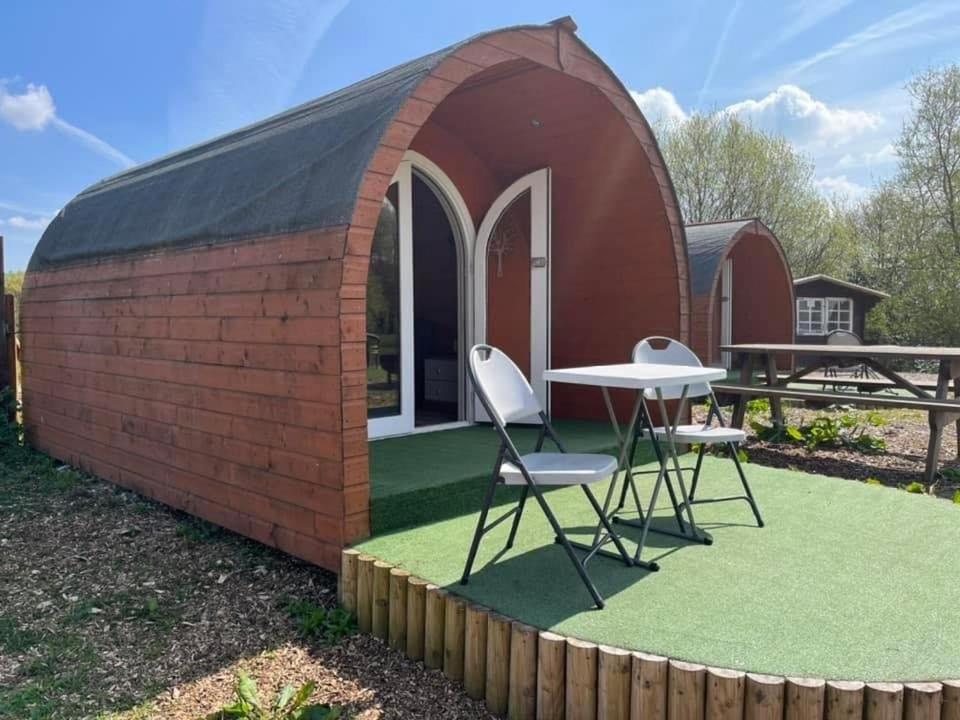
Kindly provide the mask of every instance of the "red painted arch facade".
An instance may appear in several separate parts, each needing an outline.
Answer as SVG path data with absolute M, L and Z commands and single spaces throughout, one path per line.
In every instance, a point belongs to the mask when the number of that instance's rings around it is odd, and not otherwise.
M 684 231 L 672 185 L 650 128 L 621 82 L 575 34 L 575 26 L 567 18 L 554 24 L 494 31 L 457 47 L 432 68 L 400 105 L 367 163 L 349 221 L 288 232 L 236 236 L 223 242 L 111 255 L 28 272 L 23 308 L 25 418 L 29 440 L 53 456 L 164 502 L 331 569 L 338 568 L 340 547 L 369 533 L 370 482 L 366 409 L 366 289 L 372 239 L 384 195 L 407 149 L 428 156 L 455 182 L 476 224 L 500 190 L 522 174 L 547 165 L 553 172 L 552 361 L 555 366 L 622 361 L 638 338 L 655 333 L 689 339 L 690 299 Z M 555 415 L 601 417 L 599 394 L 556 389 L 552 398 Z

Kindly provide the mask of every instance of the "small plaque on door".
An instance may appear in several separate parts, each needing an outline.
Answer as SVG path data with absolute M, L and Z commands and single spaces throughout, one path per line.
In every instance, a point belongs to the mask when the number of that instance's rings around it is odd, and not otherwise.
M 541 256 L 531 257 L 531 268 L 543 268 L 547 267 L 547 258 Z

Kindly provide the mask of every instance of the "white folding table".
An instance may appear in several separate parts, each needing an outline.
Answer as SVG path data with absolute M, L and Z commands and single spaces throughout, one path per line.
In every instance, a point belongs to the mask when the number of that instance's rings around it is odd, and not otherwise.
M 654 571 L 660 569 L 656 562 L 642 561 L 641 556 L 651 525 L 660 488 L 668 472 L 668 464 L 672 463 L 682 497 L 682 503 L 678 504 L 668 478 L 668 486 L 680 529 L 679 533 L 665 533 L 710 545 L 711 537 L 697 528 L 683 478 L 675 440 L 675 430 L 684 417 L 689 385 L 726 379 L 726 369 L 647 363 L 624 363 L 620 364 L 546 370 L 543 375 L 547 382 L 595 386 L 601 389 L 619 447 L 617 470 L 612 477 L 603 507 L 604 516 L 609 516 L 611 502 L 621 472 L 625 482 L 632 479 L 630 449 L 642 410 L 646 431 L 652 442 L 657 443 L 651 419 L 644 405 L 644 390 L 655 391 L 665 433 L 667 455 L 657 450 L 660 466 L 648 506 L 641 523 L 641 535 L 635 557 L 636 564 Z M 610 388 L 629 389 L 637 394 L 625 432 L 621 429 L 609 393 Z M 682 386 L 682 392 L 674 418 L 670 420 L 661 388 Z M 601 526 L 597 527 L 594 549 L 600 541 Z M 684 512 L 688 521 L 685 526 L 682 516 Z

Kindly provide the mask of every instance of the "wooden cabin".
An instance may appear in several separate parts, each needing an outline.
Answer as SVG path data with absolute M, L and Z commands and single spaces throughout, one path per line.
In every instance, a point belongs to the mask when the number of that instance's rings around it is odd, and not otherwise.
M 798 342 L 808 344 L 823 344 L 830 333 L 839 330 L 853 333 L 863 341 L 865 334 L 866 316 L 876 304 L 889 297 L 888 293 L 821 274 L 795 279 L 794 284 L 796 299 L 796 334 Z
M 481 34 L 254 125 L 104 180 L 74 198 L 47 228 L 30 262 L 23 305 L 25 420 L 30 443 L 66 462 L 325 567 L 338 568 L 340 547 L 370 533 L 368 440 L 459 426 L 478 419 L 463 367 L 467 348 L 484 340 L 505 348 L 527 372 L 543 403 L 558 417 L 605 417 L 600 393 L 568 388 L 549 390 L 541 379 L 544 368 L 625 361 L 637 339 L 654 333 L 688 339 L 688 278 L 684 233 L 672 185 L 650 128 L 621 82 L 577 35 L 572 19 Z
M 692 319 L 691 328 L 692 347 L 705 364 L 730 367 L 730 354 L 720 352 L 720 345 L 735 343 L 792 343 L 794 339 L 794 289 L 791 270 L 783 249 L 773 232 L 757 218 L 686 225 L 686 233 L 690 270 Z

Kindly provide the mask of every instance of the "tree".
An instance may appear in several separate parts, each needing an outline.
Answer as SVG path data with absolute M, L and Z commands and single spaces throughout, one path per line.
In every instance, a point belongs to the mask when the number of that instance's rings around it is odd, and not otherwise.
M 891 299 L 880 304 L 870 316 L 870 329 L 882 339 L 896 342 L 953 345 L 960 344 L 960 66 L 952 65 L 941 69 L 928 71 L 914 78 L 906 87 L 912 98 L 912 108 L 896 146 L 899 158 L 898 176 L 884 185 L 858 207 L 854 219 L 859 242 L 858 255 L 853 264 L 855 280 L 891 292 Z
M 685 122 L 664 128 L 661 133 L 662 148 L 678 197 L 685 222 L 705 222 L 757 216 L 771 228 L 783 245 L 795 276 L 799 277 L 819 272 L 839 273 L 846 263 L 851 236 L 848 215 L 839 204 L 825 199 L 813 184 L 813 163 L 801 154 L 784 138 L 761 131 L 727 113 L 717 112 L 709 115 L 695 115 Z

